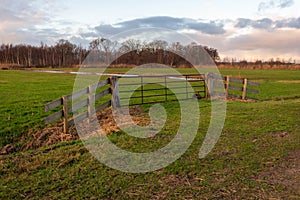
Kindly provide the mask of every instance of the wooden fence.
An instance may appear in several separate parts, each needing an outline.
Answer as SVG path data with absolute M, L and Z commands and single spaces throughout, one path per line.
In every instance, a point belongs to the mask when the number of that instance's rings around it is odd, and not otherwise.
M 196 97 L 207 98 L 219 92 L 216 82 L 221 83 L 219 89 L 225 89 L 225 93 L 226 97 L 234 98 L 247 99 L 249 94 L 258 94 L 257 88 L 259 84 L 240 78 L 235 78 L 228 76 L 219 76 L 210 73 L 208 74 L 200 74 L 195 75 L 191 74 L 187 75 L 149 76 L 143 76 L 123 77 L 122 79 L 131 81 L 119 82 L 119 77 L 115 76 L 111 77 L 85 88 L 45 104 L 44 108 L 45 112 L 52 112 L 45 120 L 45 124 L 49 124 L 59 119 L 63 118 L 64 132 L 67 133 L 70 126 L 74 125 L 75 121 L 78 122 L 93 116 L 98 112 L 110 106 L 117 108 L 122 106 L 147 104 L 190 99 Z M 131 96 L 123 97 L 127 92 Z M 130 104 L 121 104 L 124 100 Z M 172 90 L 180 90 L 176 93 L 172 92 Z M 133 98 L 136 101 L 130 102 Z M 178 99 L 178 95 L 182 97 Z M 129 89 L 133 87 L 135 89 Z
M 64 131 L 66 133 L 68 132 L 68 128 L 74 124 L 74 121 L 81 121 L 92 116 L 97 112 L 106 108 L 112 105 L 111 100 L 105 101 L 106 102 L 96 101 L 112 93 L 110 88 L 105 87 L 113 82 L 114 80 L 113 78 L 109 78 L 89 86 L 73 93 L 62 97 L 46 104 L 44 107 L 45 112 L 52 110 L 56 110 L 56 112 L 48 116 L 45 120 L 45 124 L 49 124 L 63 117 Z M 97 92 L 97 90 L 102 88 L 101 92 Z
M 260 84 L 255 82 L 249 81 L 248 79 L 244 78 L 237 78 L 229 76 L 220 76 L 222 77 L 210 73 L 206 75 L 207 88 L 209 88 L 206 96 L 210 96 L 209 92 L 214 94 L 218 93 L 218 86 L 222 88 L 224 83 L 224 85 L 226 98 L 232 98 L 245 100 L 248 99 L 257 99 L 253 97 L 259 93 L 259 92 L 258 88 Z M 222 84 L 215 84 L 215 82 L 217 82 L 221 80 Z

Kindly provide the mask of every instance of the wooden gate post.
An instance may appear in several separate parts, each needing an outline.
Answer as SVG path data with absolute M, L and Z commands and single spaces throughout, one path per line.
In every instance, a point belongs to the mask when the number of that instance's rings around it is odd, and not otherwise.
M 245 100 L 246 99 L 247 87 L 247 79 L 244 79 L 243 83 L 243 87 L 242 100 Z
M 144 87 L 143 76 L 140 77 L 141 93 L 141 96 L 142 104 L 144 104 Z
M 118 77 L 114 76 L 110 77 L 110 85 L 112 97 L 111 98 L 111 103 L 113 108 L 119 108 L 121 107 L 120 102 L 119 90 L 118 81 Z
M 188 76 L 186 74 L 185 78 L 186 84 L 186 98 L 187 100 L 189 96 L 187 95 L 189 95 L 188 90 Z
M 229 96 L 229 88 L 230 80 L 230 76 L 227 75 L 226 78 L 226 83 L 225 88 L 226 86 L 225 90 L 226 88 L 226 98 L 230 97 Z
M 208 77 L 208 73 L 206 73 L 205 76 L 204 80 L 205 78 L 205 97 L 208 98 L 209 98 L 209 93 L 208 88 L 209 86 L 208 79 L 209 81 Z
M 207 90 L 206 95 L 207 98 L 211 97 L 212 94 L 213 96 L 213 73 L 207 73 L 206 76 L 206 80 L 207 88 L 206 86 Z
M 66 135 L 68 132 L 68 107 L 67 96 L 63 96 L 62 98 L 63 102 L 63 124 L 64 122 L 63 126 L 64 132 Z
M 167 81 L 167 76 L 165 75 L 164 77 L 165 81 L 164 79 L 165 85 L 165 101 L 166 101 L 169 99 L 167 98 L 168 94 Z
M 95 100 L 94 96 L 95 97 L 93 93 L 93 91 L 94 93 L 93 88 L 91 84 L 88 88 L 88 110 L 87 108 L 88 113 L 88 117 L 89 123 L 91 119 L 92 121 L 92 118 L 95 113 L 95 108 L 94 104 Z

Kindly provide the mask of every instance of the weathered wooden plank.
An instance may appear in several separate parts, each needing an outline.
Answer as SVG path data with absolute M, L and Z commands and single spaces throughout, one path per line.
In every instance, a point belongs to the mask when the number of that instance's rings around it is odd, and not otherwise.
M 84 107 L 85 106 L 87 106 L 89 102 L 88 99 L 83 99 L 85 100 L 82 100 L 73 104 L 73 105 L 69 107 L 70 112 L 74 112 Z
M 247 93 L 258 94 L 259 92 L 259 91 L 254 89 L 248 88 L 247 89 Z
M 56 120 L 60 119 L 63 115 L 63 111 L 61 110 L 59 111 L 58 111 L 52 114 L 47 117 L 46 117 L 44 122 L 46 123 L 44 124 L 49 124 Z
M 76 122 L 80 122 L 87 118 L 88 118 L 88 112 L 87 111 L 85 112 L 80 114 L 74 117 L 68 121 L 68 126 L 71 126 L 75 124 L 75 120 Z
M 66 96 L 67 100 L 68 101 L 72 101 L 72 99 L 76 99 L 86 94 L 88 94 L 88 87 L 84 88 L 73 93 Z
M 48 111 L 58 107 L 62 105 L 62 98 L 58 98 L 60 99 L 57 99 L 53 101 L 46 104 L 45 104 L 44 108 L 45 112 L 49 112 Z
M 102 91 L 96 94 L 95 95 L 95 100 L 97 100 L 111 93 L 109 92 L 111 91 L 109 87 L 108 89 Z
M 238 83 L 243 84 L 244 83 L 244 79 L 242 79 L 234 78 L 230 77 L 230 82 Z
M 261 85 L 259 83 L 255 82 L 248 81 L 248 85 L 251 86 L 259 87 Z
M 106 108 L 111 106 L 111 100 L 108 101 L 98 106 L 96 106 L 95 111 L 97 112 L 102 110 Z
M 229 85 L 228 88 L 230 90 L 238 91 L 242 91 L 243 89 L 244 88 L 240 87 Z M 230 78 L 230 80 L 231 80 L 231 79 Z
M 109 84 L 109 79 L 108 78 L 106 79 L 101 81 L 97 83 L 92 85 L 92 89 L 95 90 L 99 89 L 99 88 L 103 87 L 108 84 Z
M 72 99 L 76 99 L 80 97 L 89 93 L 89 87 L 86 87 L 71 94 L 67 95 L 67 99 L 68 101 L 72 101 Z M 108 84 L 109 83 L 109 79 L 106 79 L 90 86 L 91 87 L 93 91 Z

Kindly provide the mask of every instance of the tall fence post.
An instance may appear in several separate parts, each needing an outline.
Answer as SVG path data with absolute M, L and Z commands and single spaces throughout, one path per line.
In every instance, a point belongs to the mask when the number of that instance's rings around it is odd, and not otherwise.
M 93 105 L 94 101 L 93 88 L 91 84 L 88 88 L 88 111 L 87 109 L 88 113 L 88 119 L 90 123 L 90 119 L 91 120 L 94 113 L 95 113 L 93 108 L 95 107 Z
M 225 90 L 226 88 L 226 98 L 230 97 L 229 96 L 229 88 L 230 80 L 230 76 L 227 75 L 226 78 L 226 83 L 225 88 L 226 86 Z
M 63 102 L 63 124 L 64 122 L 63 126 L 64 132 L 66 135 L 68 132 L 68 105 L 67 96 L 63 96 L 62 98 Z
M 246 99 L 247 87 L 247 79 L 244 79 L 243 83 L 243 87 L 242 100 L 245 100 Z
M 203 75 L 202 78 L 203 86 L 203 90 L 202 90 L 204 93 L 203 98 L 206 98 L 206 91 L 207 93 L 206 88 L 205 75 Z
M 211 73 L 207 73 L 206 76 L 207 89 L 206 94 L 207 98 L 211 97 L 213 94 L 213 74 Z
M 188 99 L 188 79 L 187 75 L 185 76 L 186 82 L 186 99 Z
M 144 104 L 144 89 L 143 76 L 140 77 L 141 79 L 140 78 L 141 82 L 141 92 L 142 104 Z
M 167 77 L 165 74 L 164 78 L 165 78 L 164 82 L 165 80 L 165 101 L 169 100 L 168 99 L 167 97 L 168 93 L 167 89 L 168 91 L 167 86 Z
M 209 83 L 208 82 L 208 73 L 206 73 L 204 78 L 205 80 L 205 98 L 209 98 L 209 94 L 208 87 Z
M 119 88 L 118 83 L 118 77 L 114 76 L 113 76 L 111 77 L 110 78 L 110 86 L 112 95 L 111 102 L 113 108 L 119 108 L 121 107 L 120 102 Z

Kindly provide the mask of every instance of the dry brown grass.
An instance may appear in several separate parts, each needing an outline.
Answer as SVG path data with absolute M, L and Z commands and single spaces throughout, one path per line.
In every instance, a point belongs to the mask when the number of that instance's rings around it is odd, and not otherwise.
M 29 133 L 25 136 L 21 137 L 19 143 L 23 144 L 21 148 L 17 149 L 14 144 L 9 144 L 0 149 L 0 155 L 4 155 L 18 151 L 22 151 L 26 150 L 35 149 L 45 146 L 50 146 L 62 142 L 66 142 L 79 139 L 75 126 L 70 127 L 68 133 L 64 133 L 63 126 L 62 122 L 60 122 L 55 125 L 51 127 L 47 127 L 41 130 Z M 88 136 L 98 135 L 101 132 L 101 134 L 108 134 L 120 131 L 120 129 L 114 119 L 113 113 L 111 108 L 107 108 L 97 113 L 97 119 L 102 131 L 96 130 L 96 133 L 92 133 Z M 141 125 L 149 125 L 150 119 L 140 106 L 134 106 L 129 108 L 130 116 L 134 123 Z M 126 126 L 127 121 L 122 119 L 122 118 L 126 119 L 125 113 L 121 109 L 118 113 L 120 119 L 122 124 Z M 88 123 L 86 119 L 78 126 L 87 126 Z

